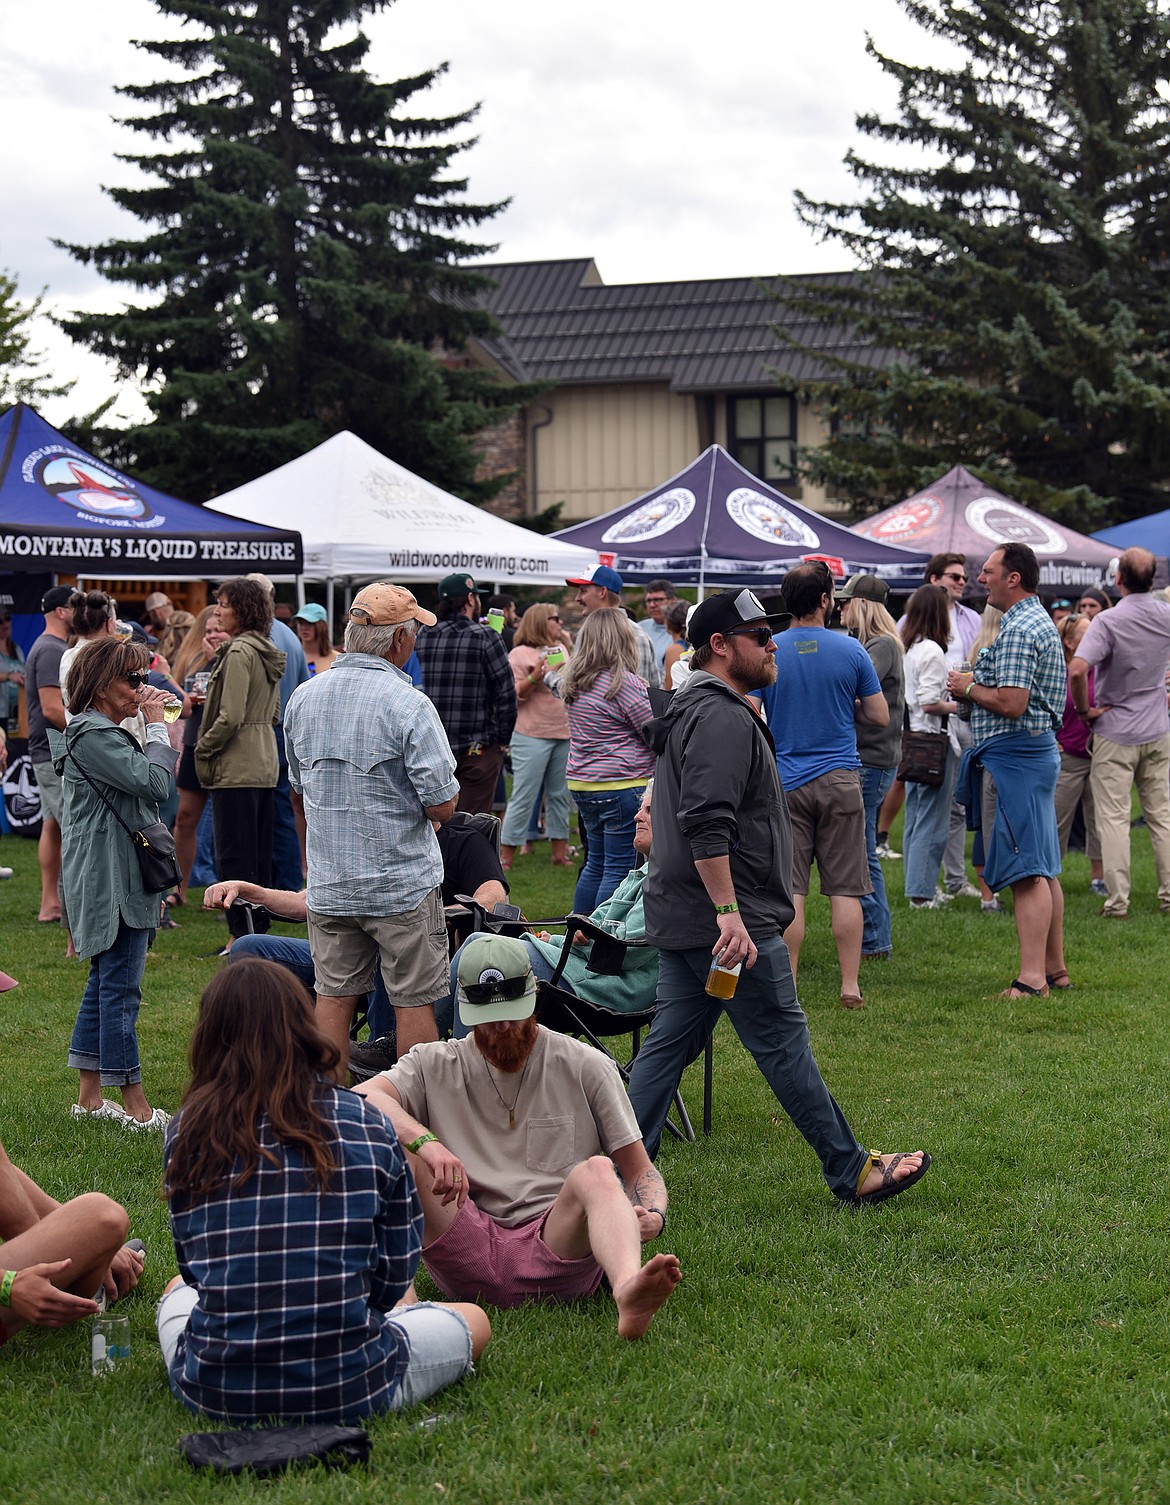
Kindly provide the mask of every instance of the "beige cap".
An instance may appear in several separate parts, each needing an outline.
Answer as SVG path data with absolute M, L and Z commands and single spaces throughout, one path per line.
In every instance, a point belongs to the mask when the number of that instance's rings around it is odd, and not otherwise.
M 349 610 L 349 620 L 366 625 L 395 625 L 413 619 L 426 626 L 432 626 L 438 621 L 434 614 L 420 607 L 413 594 L 404 588 L 385 582 L 377 582 L 363 588 L 354 599 Z
M 171 604 L 169 596 L 162 592 L 153 592 L 145 599 L 144 608 L 147 611 L 166 606 Z

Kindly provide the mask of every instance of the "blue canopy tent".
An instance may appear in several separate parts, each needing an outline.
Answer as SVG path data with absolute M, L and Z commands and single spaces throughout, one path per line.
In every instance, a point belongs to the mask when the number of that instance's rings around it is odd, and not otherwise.
M 630 583 L 644 583 L 659 575 L 699 589 L 778 584 L 789 570 L 810 557 L 824 559 L 839 579 L 860 571 L 877 574 L 891 584 L 920 584 L 927 554 L 867 541 L 795 502 L 742 467 L 727 451 L 716 443 L 683 470 L 642 496 L 605 514 L 555 533 L 556 538 L 595 549 Z
M 1091 536 L 1115 549 L 1122 549 L 1134 546 L 1144 547 L 1157 556 L 1170 556 L 1170 510 L 1165 510 L 1149 516 L 1098 531 Z
M 74 574 L 91 578 L 164 577 L 175 580 L 217 578 L 258 570 L 272 576 L 296 577 L 303 567 L 300 534 L 255 524 L 176 499 L 123 474 L 67 440 L 30 407 L 19 402 L 0 416 L 0 571 Z

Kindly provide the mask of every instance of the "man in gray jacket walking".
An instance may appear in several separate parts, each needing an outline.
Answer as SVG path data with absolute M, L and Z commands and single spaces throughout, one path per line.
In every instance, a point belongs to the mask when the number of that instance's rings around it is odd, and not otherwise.
M 770 733 L 744 697 L 775 680 L 773 629 L 786 624 L 787 616 L 768 616 L 751 590 L 714 595 L 695 609 L 687 632 L 694 649 L 691 676 L 664 716 L 648 725 L 644 734 L 659 756 L 652 806 L 655 835 L 654 858 L 643 888 L 647 939 L 660 948 L 658 1010 L 648 1039 L 635 1060 L 628 1091 L 650 1156 L 657 1152 L 665 1117 L 697 1031 L 712 1028 L 724 1009 L 782 1106 L 820 1158 L 828 1186 L 844 1202 L 859 1205 L 883 1200 L 916 1183 L 930 1166 L 929 1154 L 874 1155 L 861 1146 L 822 1078 L 812 1053 L 807 1022 L 797 998 L 783 932 L 793 919 L 791 831 Z M 713 957 L 726 969 L 742 966 L 734 996 L 724 1001 L 704 991 Z

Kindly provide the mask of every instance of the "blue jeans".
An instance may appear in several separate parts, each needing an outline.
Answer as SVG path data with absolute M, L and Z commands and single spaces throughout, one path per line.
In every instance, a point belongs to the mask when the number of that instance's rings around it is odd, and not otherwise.
M 709 997 L 704 990 L 711 959 L 709 947 L 660 952 L 657 1011 L 648 1036 L 633 1063 L 628 1092 L 650 1157 L 657 1155 L 665 1120 L 694 1040 L 712 1028 L 724 1010 L 786 1113 L 819 1157 L 829 1189 L 844 1200 L 853 1197 L 868 1158 L 824 1082 L 812 1053 L 806 1017 L 797 999 L 787 948 L 779 935 L 757 941 L 758 955 L 754 967 L 742 971 L 734 999 L 725 1002 Z
M 876 853 L 877 820 L 881 805 L 894 780 L 896 769 L 863 766 L 859 769 L 864 806 L 867 858 L 873 893 L 860 897 L 863 919 L 862 953 L 889 953 L 892 949 L 891 919 L 881 862 Z
M 121 1087 L 142 1082 L 135 1026 L 141 1002 L 141 986 L 151 931 L 129 927 L 122 920 L 112 947 L 91 957 L 90 970 L 73 1031 L 67 1062 L 70 1068 L 100 1072 L 101 1086 Z
M 646 788 L 643 784 L 632 788 L 594 791 L 573 790 L 572 795 L 588 840 L 588 855 L 575 889 L 573 907 L 575 912 L 588 915 L 601 903 L 610 898 L 637 860 L 634 848 L 634 819 Z
M 241 936 L 234 941 L 228 959 L 234 961 L 249 957 L 270 960 L 284 967 L 296 976 L 311 994 L 315 994 L 315 973 L 308 941 L 300 938 L 267 934 Z M 379 970 L 376 975 L 374 989 L 367 999 L 370 1040 L 395 1033 L 395 1017 Z
M 533 738 L 514 733 L 510 743 L 513 774 L 512 795 L 505 813 L 501 838 L 503 846 L 520 846 L 529 836 L 534 802 L 539 801 L 542 784 L 547 784 L 546 835 L 551 839 L 567 840 L 569 833 L 569 797 L 565 776 L 569 747 L 568 739 Z
M 929 899 L 934 895 L 948 837 L 950 815 L 958 763 L 953 748 L 948 748 L 943 783 L 937 787 L 915 783 L 907 783 L 903 835 L 904 892 L 907 898 Z

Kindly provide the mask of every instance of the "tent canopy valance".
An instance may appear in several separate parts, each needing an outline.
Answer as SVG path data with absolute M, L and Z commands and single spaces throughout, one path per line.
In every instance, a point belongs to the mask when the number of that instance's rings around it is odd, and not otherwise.
M 294 460 L 212 501 L 208 507 L 260 522 L 296 527 L 304 537 L 304 577 L 325 581 L 387 578 L 401 583 L 434 582 L 455 571 L 467 571 L 478 580 L 563 585 L 566 575 L 591 572 L 598 562 L 597 552 L 530 531 L 447 493 L 379 453 L 351 432 L 343 431 Z
M 989 554 L 1003 543 L 1018 542 L 1032 547 L 1040 566 L 1040 594 L 1050 597 L 1074 595 L 1089 586 L 1102 586 L 1115 549 L 1061 525 L 988 487 L 965 468 L 958 465 L 920 492 L 856 524 L 851 531 L 868 540 L 927 550 L 928 555 L 949 552 L 964 554 L 971 581 L 975 580 Z
M 28 406 L 19 402 L 0 416 L 0 571 L 68 573 L 93 578 L 165 577 L 172 580 L 216 579 L 257 570 L 275 577 L 295 577 L 302 567 L 300 534 L 284 526 L 263 526 L 174 498 L 120 472 L 69 441 Z
M 860 571 L 877 574 L 890 583 L 919 583 L 926 556 L 916 550 L 869 542 L 792 500 L 742 467 L 724 448 L 711 445 L 691 465 L 631 502 L 600 516 L 556 533 L 556 538 L 594 548 L 630 582 L 644 582 L 661 575 L 678 584 L 715 588 L 737 585 L 777 585 L 788 571 L 808 558 L 824 558 L 839 579 Z

